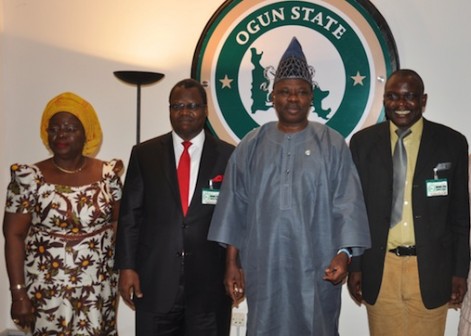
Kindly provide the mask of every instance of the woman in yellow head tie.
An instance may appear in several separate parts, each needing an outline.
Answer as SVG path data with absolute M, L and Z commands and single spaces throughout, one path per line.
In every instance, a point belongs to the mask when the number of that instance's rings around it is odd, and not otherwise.
M 40 129 L 41 140 L 52 153 L 52 157 L 35 164 L 12 164 L 11 169 L 11 181 L 8 187 L 3 227 L 5 238 L 5 253 L 12 300 L 11 315 L 14 322 L 22 328 L 30 329 L 34 335 L 116 335 L 116 274 L 113 268 L 115 226 L 118 213 L 122 186 L 120 177 L 123 167 L 122 161 L 116 159 L 106 162 L 93 158 L 100 146 L 102 139 L 102 131 L 95 111 L 87 101 L 72 93 L 65 92 L 52 99 L 47 105 L 43 113 Z

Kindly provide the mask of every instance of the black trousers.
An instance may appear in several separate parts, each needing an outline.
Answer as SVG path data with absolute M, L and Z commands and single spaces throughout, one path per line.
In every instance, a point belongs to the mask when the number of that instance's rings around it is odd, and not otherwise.
M 192 310 L 192 305 L 186 302 L 184 283 L 182 274 L 178 292 L 174 305 L 170 311 L 166 313 L 155 313 L 136 310 L 136 336 L 228 336 L 230 332 L 231 306 L 230 303 L 218 311 L 204 312 Z

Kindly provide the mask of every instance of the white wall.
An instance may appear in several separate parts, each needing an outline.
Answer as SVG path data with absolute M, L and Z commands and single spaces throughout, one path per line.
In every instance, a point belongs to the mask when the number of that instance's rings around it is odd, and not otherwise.
M 111 73 L 116 70 L 141 70 L 162 72 L 167 76 L 159 83 L 142 89 L 142 122 L 141 139 L 147 139 L 170 130 L 167 111 L 167 96 L 172 85 L 182 78 L 189 77 L 193 53 L 203 28 L 223 0 L 181 0 L 175 1 L 147 0 L 0 0 L 0 204 L 4 204 L 4 191 L 9 179 L 9 164 L 16 162 L 37 162 L 48 155 L 39 138 L 38 126 L 42 111 L 47 101 L 59 92 L 70 90 L 82 95 L 94 105 L 100 117 L 105 135 L 99 158 L 106 159 L 117 157 L 127 162 L 130 150 L 135 141 L 136 89 L 117 80 Z M 471 139 L 470 115 L 466 112 L 470 85 L 467 81 L 471 76 L 469 63 L 471 47 L 467 33 L 471 30 L 471 22 L 467 15 L 471 10 L 471 2 L 467 0 L 455 0 L 448 5 L 442 0 L 372 0 L 389 24 L 397 43 L 401 66 L 415 69 L 423 76 L 429 96 L 426 117 L 455 128 Z M 340 329 L 341 335 L 368 335 L 365 308 L 357 308 L 344 292 L 344 299 Z M 0 297 L 6 304 L 0 304 L 0 330 L 13 327 L 9 317 L 9 294 L 2 247 L 0 254 Z M 132 335 L 134 323 L 131 311 L 122 305 L 119 314 L 120 335 Z M 458 312 L 450 311 L 446 335 L 456 335 Z M 0 243 L 3 248 L 3 236 Z

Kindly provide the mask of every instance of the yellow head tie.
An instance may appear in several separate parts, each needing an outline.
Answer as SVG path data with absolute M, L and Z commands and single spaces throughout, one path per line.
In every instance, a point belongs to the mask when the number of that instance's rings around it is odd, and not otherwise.
M 84 99 L 73 93 L 69 92 L 65 92 L 60 94 L 49 101 L 43 113 L 40 128 L 40 136 L 45 146 L 49 149 L 47 129 L 51 118 L 56 114 L 60 112 L 66 112 L 70 113 L 79 119 L 85 131 L 86 139 L 82 153 L 88 156 L 94 156 L 98 151 L 102 142 L 102 130 L 96 113 L 92 105 Z

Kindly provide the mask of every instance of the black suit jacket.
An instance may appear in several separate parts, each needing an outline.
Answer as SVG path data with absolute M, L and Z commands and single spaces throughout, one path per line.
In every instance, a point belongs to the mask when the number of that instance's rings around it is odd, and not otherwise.
M 185 292 L 188 304 L 199 305 L 199 311 L 212 311 L 230 308 L 230 299 L 225 293 L 223 282 L 225 267 L 225 249 L 216 243 L 207 240 L 207 234 L 215 205 L 202 204 L 202 190 L 209 187 L 209 180 L 224 173 L 227 162 L 235 146 L 219 140 L 206 132 L 196 186 L 186 217 L 183 216 L 180 200 L 172 136 L 168 133 L 135 146 L 132 151 L 127 172 L 121 203 L 117 234 L 116 253 L 116 268 L 121 269 L 134 269 L 138 273 L 144 298 L 135 300 L 136 308 L 155 313 L 166 313 L 174 304 L 182 267 L 184 267 Z M 185 257 L 181 256 L 181 251 L 185 251 Z M 220 187 L 217 183 L 213 187 Z
M 412 206 L 421 294 L 425 306 L 430 309 L 443 305 L 450 299 L 452 275 L 467 278 L 469 266 L 469 219 L 468 168 L 468 145 L 464 136 L 448 127 L 425 120 L 413 179 L 412 196 Z M 354 258 L 350 271 L 362 271 L 362 297 L 370 304 L 375 304 L 381 285 L 391 216 L 393 174 L 389 122 L 383 122 L 360 131 L 351 138 L 350 145 L 352 155 L 360 176 L 368 214 L 372 243 L 371 249 L 367 250 L 362 257 Z M 434 178 L 433 169 L 438 163 L 451 163 L 450 169 L 439 171 L 438 177 L 448 179 L 448 196 L 426 197 L 426 180 Z

